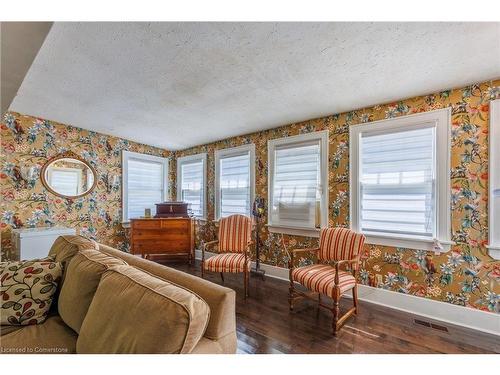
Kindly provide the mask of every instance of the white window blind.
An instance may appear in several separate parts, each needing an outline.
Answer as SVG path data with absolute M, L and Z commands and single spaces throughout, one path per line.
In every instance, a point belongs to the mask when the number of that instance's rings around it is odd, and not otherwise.
M 240 155 L 232 156 L 228 155 L 220 158 L 219 163 L 219 172 L 220 200 L 219 217 L 226 217 L 235 214 L 241 214 L 250 216 L 251 198 L 251 172 L 250 174 L 251 161 L 250 152 L 246 152 Z
M 123 219 L 125 223 L 132 218 L 137 218 L 144 216 L 146 207 L 151 209 L 152 216 L 156 214 L 156 208 L 155 204 L 165 201 L 167 192 L 167 166 L 168 162 L 165 158 L 132 152 L 124 151 L 123 156 L 123 179 L 124 177 L 123 196 L 124 203 L 123 212 Z
M 271 222 L 294 227 L 311 228 L 316 227 L 316 204 L 319 203 L 321 191 L 320 180 L 320 140 L 296 144 L 276 146 L 275 151 L 271 213 Z
M 194 216 L 200 217 L 204 217 L 204 173 L 203 158 L 189 162 L 180 163 L 180 177 L 181 181 L 180 200 L 189 203 Z
M 50 185 L 54 191 L 67 196 L 75 196 L 80 194 L 79 189 L 81 178 L 81 170 L 75 169 L 65 168 L 57 169 L 53 168 L 50 172 Z
M 415 130 L 391 132 L 383 134 L 377 133 L 363 133 L 360 142 L 360 226 L 363 233 L 396 234 L 433 238 L 436 234 L 436 214 L 435 127 L 427 127 Z

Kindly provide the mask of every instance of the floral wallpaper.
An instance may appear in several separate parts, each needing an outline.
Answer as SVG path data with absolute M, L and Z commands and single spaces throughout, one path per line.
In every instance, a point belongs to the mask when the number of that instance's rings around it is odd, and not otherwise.
M 8 112 L 1 123 L 1 155 L 0 186 L 1 198 L 0 209 L 1 259 L 15 259 L 11 244 L 11 229 L 16 228 L 58 225 L 76 228 L 80 234 L 125 251 L 129 248 L 127 234 L 121 224 L 121 151 L 125 150 L 167 157 L 171 154 L 167 151 L 126 140 L 34 117 Z M 95 191 L 81 198 L 66 199 L 55 196 L 46 190 L 42 184 L 39 176 L 41 168 L 49 158 L 66 151 L 72 151 L 86 160 L 96 169 L 98 182 Z
M 214 219 L 214 150 L 250 143 L 256 144 L 256 195 L 267 199 L 267 140 L 327 129 L 330 137 L 329 174 L 329 225 L 349 227 L 349 197 L 349 147 L 348 130 L 351 125 L 448 107 L 452 107 L 451 172 L 452 237 L 455 244 L 449 252 L 439 255 L 425 251 L 372 245 L 366 245 L 362 255 L 359 281 L 364 284 L 403 293 L 494 312 L 500 312 L 500 261 L 495 261 L 488 255 L 486 247 L 488 236 L 487 210 L 488 196 L 488 135 L 489 101 L 500 97 L 500 79 L 457 89 L 444 91 L 428 95 L 293 124 L 273 129 L 228 139 L 174 153 L 177 157 L 204 152 L 208 153 L 208 218 Z M 285 268 L 288 259 L 280 244 L 280 235 L 269 233 L 264 225 L 265 219 L 260 226 L 261 250 L 261 262 Z M 214 239 L 217 232 L 214 221 L 198 222 L 197 244 Z M 290 247 L 308 247 L 317 245 L 317 239 L 295 236 L 285 236 Z M 302 264 L 310 263 L 313 259 L 303 258 L 298 260 Z

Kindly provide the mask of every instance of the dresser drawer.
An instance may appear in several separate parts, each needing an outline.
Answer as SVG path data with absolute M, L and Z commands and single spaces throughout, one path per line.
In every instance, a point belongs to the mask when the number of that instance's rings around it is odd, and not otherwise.
M 161 227 L 161 222 L 156 220 L 132 220 L 131 223 L 131 228 L 134 229 L 160 229 Z
M 186 239 L 175 241 L 167 241 L 150 239 L 148 240 L 143 240 L 139 242 L 134 245 L 134 250 L 138 252 L 142 252 L 143 251 L 148 254 L 167 254 L 172 252 L 179 253 L 190 253 L 190 240 Z

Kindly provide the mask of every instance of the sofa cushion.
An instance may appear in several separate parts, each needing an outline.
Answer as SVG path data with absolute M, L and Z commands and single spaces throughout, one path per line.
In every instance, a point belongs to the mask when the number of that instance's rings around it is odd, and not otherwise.
M 58 303 L 58 311 L 60 316 L 67 325 L 78 333 L 94 295 L 102 275 L 110 266 L 123 265 L 127 263 L 121 259 L 116 258 L 96 250 L 84 250 L 76 253 L 69 263 L 66 275 L 66 279 L 60 292 Z
M 77 343 L 77 353 L 190 353 L 203 335 L 208 324 L 210 311 L 206 302 L 194 293 L 131 266 L 118 266 L 110 269 L 104 274 L 82 325 Z
M 40 354 L 49 353 L 53 354 L 76 353 L 76 348 L 77 334 L 66 325 L 58 315 L 53 316 L 49 316 L 43 324 L 26 326 L 6 334 L 2 334 L 0 341 L 0 351 L 4 354 Z
M 3 262 L 0 265 L 0 325 L 23 325 L 38 324 L 44 322 L 48 314 L 50 307 L 53 302 L 57 287 L 62 275 L 62 267 L 61 263 L 50 260 L 38 261 L 25 261 Z
M 49 252 L 48 256 L 54 256 L 56 261 L 65 263 L 69 261 L 78 251 L 82 250 L 91 249 L 98 250 L 98 245 L 96 241 L 87 238 L 79 235 L 62 235 L 64 236 L 59 236 L 53 244 Z

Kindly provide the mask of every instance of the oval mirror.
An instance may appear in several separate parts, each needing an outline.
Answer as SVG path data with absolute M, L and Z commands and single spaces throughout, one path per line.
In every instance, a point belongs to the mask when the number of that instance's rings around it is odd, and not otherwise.
M 41 177 L 43 185 L 52 193 L 63 198 L 76 198 L 81 197 L 89 193 L 95 188 L 97 181 L 97 177 L 95 169 L 86 161 L 72 153 L 67 153 L 55 157 L 49 160 L 43 167 L 41 171 Z

